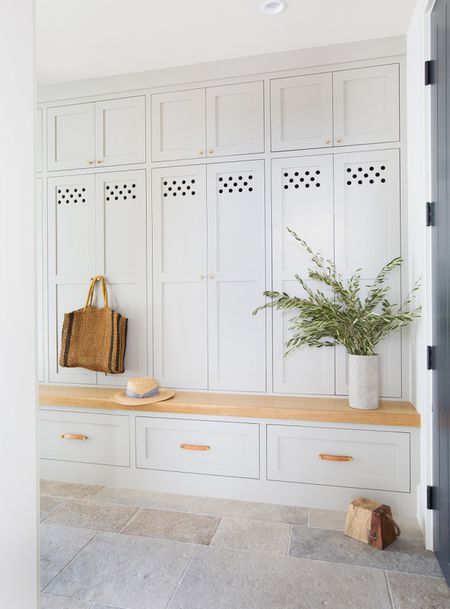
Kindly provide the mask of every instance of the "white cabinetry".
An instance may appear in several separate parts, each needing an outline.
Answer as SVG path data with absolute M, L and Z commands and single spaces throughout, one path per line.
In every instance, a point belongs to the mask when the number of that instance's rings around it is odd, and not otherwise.
M 377 151 L 335 155 L 334 165 L 335 181 L 335 227 L 336 261 L 337 268 L 347 278 L 360 267 L 363 285 L 373 280 L 383 265 L 401 254 L 400 213 L 399 150 L 381 150 Z M 380 344 L 376 351 L 380 354 L 380 387 L 381 395 L 387 397 L 401 397 L 401 333 L 396 331 Z M 343 349 L 337 349 L 336 366 L 336 390 L 338 394 L 348 394 L 348 385 L 347 356 Z M 400 302 L 401 295 L 400 272 L 391 276 L 391 290 L 387 297 L 394 302 Z
M 169 471 L 249 478 L 259 478 L 259 425 L 254 423 L 232 422 L 221 422 L 210 420 L 136 417 L 137 467 Z
M 145 96 L 54 107 L 48 109 L 48 171 L 67 170 L 139 163 L 145 162 Z
M 174 160 L 246 153 L 264 152 L 264 141 L 263 82 L 255 82 L 157 94 L 152 95 L 152 161 Z
M 99 382 L 106 384 L 123 384 L 127 375 L 146 374 L 147 368 L 146 310 L 146 216 L 145 171 L 134 171 L 53 178 L 48 181 L 49 255 L 50 380 L 54 382 L 93 383 L 97 382 L 96 373 L 78 368 L 60 368 L 58 362 L 63 318 L 65 313 L 84 306 L 90 278 L 97 274 L 106 274 L 112 308 L 116 307 L 123 315 L 130 318 L 125 363 L 126 371 L 124 375 L 99 376 Z M 102 302 L 97 300 L 96 306 L 102 306 Z
M 398 64 L 388 65 L 333 72 L 334 135 L 336 145 L 349 145 L 379 143 L 399 140 L 399 69 Z
M 271 80 L 271 111 L 272 151 L 314 148 L 386 142 L 399 140 L 399 64 L 386 65 L 326 73 Z
M 271 109 L 272 151 L 299 149 L 328 147 L 333 145 L 332 104 L 332 73 L 325 73 L 312 75 L 275 79 L 271 81 Z
M 43 182 L 42 178 L 37 178 L 35 182 L 35 205 L 36 209 L 35 214 L 36 236 L 36 312 L 37 332 L 36 336 L 37 350 L 37 376 L 38 382 L 44 382 L 44 284 L 44 280 L 43 267 L 44 263 L 43 254 L 44 244 L 43 237 L 44 225 L 43 202 Z
M 270 480 L 349 487 L 389 491 L 410 492 L 410 433 L 403 432 L 324 428 L 296 426 L 267 425 L 267 476 Z
M 272 161 L 273 247 L 273 290 L 297 294 L 300 287 L 293 276 L 298 273 L 305 278 L 310 263 L 309 256 L 295 239 L 287 232 L 287 228 L 291 228 L 314 247 L 333 259 L 334 254 L 333 217 L 333 157 L 328 155 L 279 159 Z M 290 319 L 294 316 L 292 311 L 283 312 L 273 311 L 273 390 L 278 393 L 307 393 L 334 394 L 334 348 L 317 349 L 306 347 L 298 348 L 288 356 L 284 358 L 284 346 L 290 335 Z
M 207 175 L 205 166 L 156 169 L 153 173 L 154 239 L 155 373 L 163 385 L 195 389 L 233 389 L 255 391 L 265 391 L 265 335 L 264 316 L 252 318 L 252 310 L 260 303 L 265 283 L 264 176 L 264 161 L 209 165 Z

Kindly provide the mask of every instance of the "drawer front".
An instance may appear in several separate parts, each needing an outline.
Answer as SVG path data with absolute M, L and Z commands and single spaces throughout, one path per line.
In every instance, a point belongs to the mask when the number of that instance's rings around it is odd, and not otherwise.
M 259 424 L 202 421 L 198 420 L 136 417 L 136 434 L 137 466 L 142 468 L 248 478 L 259 478 Z
M 406 432 L 391 432 L 273 425 L 267 425 L 267 477 L 271 480 L 306 483 L 379 490 L 410 492 L 410 434 Z
M 76 412 L 49 411 L 41 410 L 39 414 L 39 433 L 40 457 L 44 459 L 51 459 L 84 463 L 112 465 L 130 467 L 130 448 L 129 417 L 121 415 L 91 414 Z

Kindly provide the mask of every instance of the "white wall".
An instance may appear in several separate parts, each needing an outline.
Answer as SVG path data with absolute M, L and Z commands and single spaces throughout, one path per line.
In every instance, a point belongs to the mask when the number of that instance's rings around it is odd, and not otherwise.
M 430 156 L 428 106 L 429 88 L 424 86 L 424 61 L 429 58 L 427 16 L 431 0 L 418 0 L 410 25 L 407 38 L 407 100 L 408 214 L 409 272 L 410 286 L 421 277 L 422 289 L 418 300 L 423 308 L 422 318 L 415 323 L 410 333 L 411 367 L 411 400 L 422 415 L 420 473 L 421 482 L 418 492 L 418 516 L 425 533 L 427 547 L 432 549 L 432 524 L 431 513 L 426 508 L 426 486 L 432 482 L 431 407 L 431 393 L 430 374 L 426 370 L 426 345 L 430 343 L 431 330 L 430 307 L 431 286 L 430 261 L 429 251 L 430 231 L 425 225 L 425 204 L 429 197 L 430 190 L 429 179 L 429 160 Z
M 37 565 L 37 474 L 35 413 L 36 409 L 35 305 L 34 290 L 35 265 L 33 163 L 34 86 L 33 43 L 33 0 L 2 0 L 0 4 L 0 73 L 2 88 L 0 99 L 0 374 L 1 399 L 0 479 L 1 483 L 0 512 L 0 607 L 6 609 L 38 609 Z

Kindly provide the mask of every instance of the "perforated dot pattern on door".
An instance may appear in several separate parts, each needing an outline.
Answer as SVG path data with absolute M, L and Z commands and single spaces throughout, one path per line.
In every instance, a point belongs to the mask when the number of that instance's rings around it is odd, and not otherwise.
M 236 194 L 248 192 L 253 192 L 254 188 L 254 177 L 252 173 L 245 173 L 241 172 L 233 175 L 227 174 L 219 175 L 217 179 L 217 190 L 218 194 Z
M 82 186 L 76 185 L 78 186 L 65 186 L 57 188 L 57 204 L 60 205 L 64 204 L 66 205 L 73 204 L 86 203 L 86 188 Z
M 174 197 L 178 196 L 182 197 L 191 196 L 195 196 L 196 192 L 196 178 L 185 176 L 187 177 L 168 178 L 162 179 L 162 187 L 163 197 L 167 197 L 171 196 Z
M 125 201 L 129 199 L 136 199 L 136 183 L 132 182 L 122 183 L 117 183 L 113 183 L 105 184 L 104 190 L 105 202 L 116 201 Z
M 313 168 L 304 168 L 284 170 L 282 183 L 285 190 L 291 189 L 301 189 L 320 188 L 321 184 L 320 183 L 321 170 L 317 168 Z
M 386 181 L 386 163 L 381 163 L 377 164 L 371 163 L 362 163 L 355 166 L 346 166 L 346 186 L 369 184 L 369 185 L 380 184 L 384 184 Z

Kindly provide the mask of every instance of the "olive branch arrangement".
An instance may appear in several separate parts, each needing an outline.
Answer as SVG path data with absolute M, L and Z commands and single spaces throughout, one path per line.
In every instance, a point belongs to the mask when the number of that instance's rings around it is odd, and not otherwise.
M 343 345 L 350 355 L 374 356 L 376 346 L 386 335 L 409 324 L 421 314 L 421 307 L 411 308 L 412 302 L 421 285 L 417 282 L 401 305 L 392 304 L 387 298 L 389 287 L 387 281 L 390 273 L 401 266 L 403 259 L 399 256 L 384 265 L 371 284 L 366 286 L 368 293 L 364 298 L 361 294 L 361 269 L 357 270 L 349 279 L 345 280 L 337 270 L 334 262 L 313 251 L 306 241 L 297 235 L 291 228 L 286 229 L 310 255 L 314 267 L 308 269 L 308 278 L 322 284 L 331 293 L 328 297 L 320 288 L 314 289 L 302 278 L 298 275 L 294 275 L 306 297 L 294 297 L 284 292 L 266 291 L 262 295 L 273 300 L 252 311 L 255 316 L 259 311 L 269 308 L 280 310 L 296 309 L 298 314 L 290 320 L 292 336 L 286 343 L 286 355 L 295 349 L 302 346 L 321 347 Z

